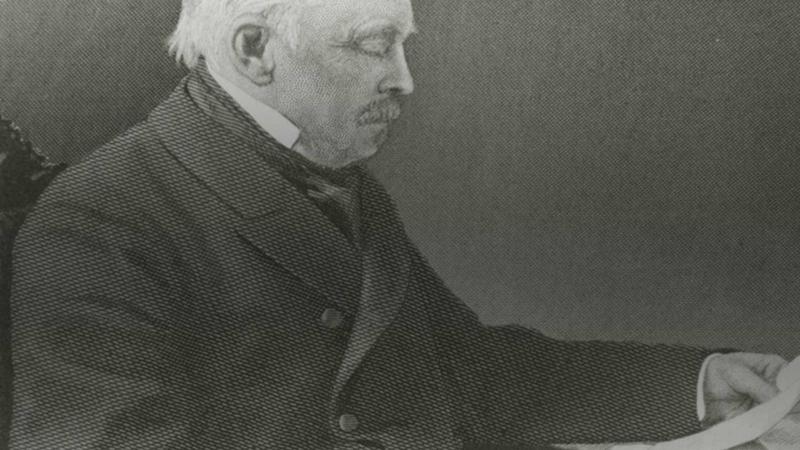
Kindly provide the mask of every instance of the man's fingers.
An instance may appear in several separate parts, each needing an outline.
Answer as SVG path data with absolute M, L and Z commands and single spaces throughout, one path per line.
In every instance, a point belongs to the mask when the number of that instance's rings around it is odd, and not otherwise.
M 764 403 L 772 399 L 779 393 L 777 388 L 749 369 L 742 367 L 735 367 L 729 373 L 729 377 L 728 381 L 731 387 L 739 393 L 747 395 L 759 403 Z
M 766 376 L 770 376 L 770 374 L 777 374 L 782 368 L 788 364 L 785 359 L 777 355 L 772 355 L 749 353 L 742 353 L 741 356 L 743 362 L 750 367 L 760 372 Z
M 765 375 L 771 379 L 774 379 L 789 363 L 783 358 L 779 356 L 775 355 L 771 355 L 767 357 L 767 366 L 765 370 Z

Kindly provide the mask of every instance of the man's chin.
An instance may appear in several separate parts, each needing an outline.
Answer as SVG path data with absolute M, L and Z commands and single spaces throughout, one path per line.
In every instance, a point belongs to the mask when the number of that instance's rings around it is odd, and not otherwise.
M 339 169 L 353 166 L 365 162 L 371 158 L 378 152 L 378 145 L 361 145 L 346 151 L 342 151 L 339 156 L 328 161 L 324 165 L 335 169 Z
M 350 160 L 345 166 L 350 166 L 358 164 L 367 161 L 377 154 L 379 147 L 379 143 L 374 145 L 361 147 L 357 151 L 353 153 Z
M 361 147 L 371 151 L 361 151 L 358 153 L 368 153 L 370 157 L 376 152 L 381 145 L 385 143 L 389 136 L 389 124 L 385 122 L 363 125 L 362 131 L 365 133 L 362 136 L 362 143 Z
M 380 125 L 379 129 L 373 138 L 373 142 L 376 148 L 373 152 L 377 151 L 378 147 L 385 143 L 389 136 L 389 128 L 388 124 L 378 124 Z
M 348 154 L 349 159 L 354 163 L 373 157 L 387 140 L 389 136 L 389 127 L 387 123 L 375 123 L 377 124 L 366 125 L 360 130 L 361 132 L 354 142 Z
M 380 148 L 387 140 L 389 136 L 389 127 L 385 122 L 361 127 L 356 135 L 351 138 L 349 144 L 342 142 L 337 146 L 332 139 L 323 147 L 318 140 L 313 147 L 304 142 L 298 147 L 304 149 L 300 151 L 305 156 L 318 164 L 332 168 L 342 168 L 354 165 L 365 161 L 376 155 Z M 329 150 L 333 148 L 338 148 L 338 150 Z

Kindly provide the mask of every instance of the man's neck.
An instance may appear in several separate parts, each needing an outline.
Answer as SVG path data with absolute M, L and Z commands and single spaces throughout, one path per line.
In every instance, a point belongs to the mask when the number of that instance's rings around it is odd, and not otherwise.
M 334 164 L 335 161 L 325 158 L 326 155 L 314 151 L 314 146 L 304 141 L 302 131 L 290 120 L 273 107 L 262 101 L 250 93 L 237 82 L 237 75 L 228 73 L 225 69 L 215 68 L 206 61 L 205 66 L 206 72 L 236 104 L 242 112 L 249 116 L 258 127 L 293 154 L 300 158 L 304 161 L 303 165 L 313 169 L 317 172 L 324 173 L 340 171 L 361 165 L 361 161 L 344 164 Z
M 300 134 L 300 129 L 280 113 L 268 105 L 255 98 L 236 85 L 236 84 L 220 73 L 209 67 L 208 71 L 222 88 L 231 96 L 244 111 L 252 117 L 259 126 L 281 144 L 287 148 L 292 149 L 298 141 Z

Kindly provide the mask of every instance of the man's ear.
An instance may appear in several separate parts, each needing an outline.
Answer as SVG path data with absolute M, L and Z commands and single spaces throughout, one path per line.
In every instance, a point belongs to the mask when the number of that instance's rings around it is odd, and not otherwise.
M 270 29 L 266 26 L 263 16 L 255 15 L 251 16 L 243 16 L 236 21 L 233 28 L 233 35 L 231 41 L 233 51 L 231 57 L 233 65 L 240 74 L 252 81 L 255 85 L 264 86 L 270 84 L 273 79 L 273 72 L 275 68 L 275 63 L 272 51 Z

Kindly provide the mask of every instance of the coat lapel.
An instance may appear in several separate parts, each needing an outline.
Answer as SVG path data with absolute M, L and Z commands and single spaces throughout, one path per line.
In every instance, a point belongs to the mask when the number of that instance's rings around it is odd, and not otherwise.
M 354 314 L 361 285 L 358 269 L 361 263 L 340 231 L 332 226 L 327 218 L 323 216 L 315 206 L 310 207 L 299 207 L 287 208 L 270 215 L 261 217 L 241 225 L 236 229 L 242 237 L 318 291 L 345 311 Z M 297 199 L 298 203 L 302 201 L 308 199 Z
M 338 403 L 336 400 L 355 371 L 368 352 L 373 347 L 383 331 L 387 328 L 396 316 L 405 296 L 409 275 L 409 259 L 408 240 L 395 207 L 389 196 L 377 182 L 366 175 L 362 188 L 362 201 L 363 223 L 365 228 L 363 265 L 364 273 L 360 307 L 344 358 L 334 386 L 332 408 Z
M 260 140 L 244 137 L 221 124 L 218 115 L 231 122 L 230 113 L 221 106 L 201 109 L 195 96 L 204 94 L 201 82 L 194 74 L 187 77 L 170 97 L 150 115 L 148 122 L 155 129 L 168 151 L 226 204 L 234 210 L 242 219 L 236 227 L 237 233 L 248 242 L 345 310 L 353 310 L 348 300 L 357 297 L 360 288 L 359 259 L 343 235 L 313 203 L 279 174 L 259 154 L 259 145 L 275 145 L 269 139 Z
M 361 192 L 364 247 L 361 264 L 358 256 L 342 234 L 319 209 L 259 156 L 260 145 L 275 145 L 271 140 L 254 138 L 221 104 L 206 105 L 193 96 L 203 95 L 202 80 L 195 73 L 186 78 L 171 96 L 152 113 L 148 120 L 168 151 L 189 171 L 212 191 L 241 218 L 236 227 L 239 236 L 345 310 L 354 312 L 349 299 L 361 296 L 353 330 L 334 385 L 333 396 L 335 401 L 370 349 L 397 315 L 404 298 L 409 276 L 409 243 L 393 202 L 377 181 L 365 174 Z M 363 278 L 359 272 L 358 267 L 363 267 Z

